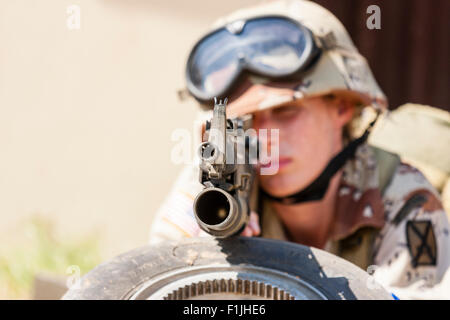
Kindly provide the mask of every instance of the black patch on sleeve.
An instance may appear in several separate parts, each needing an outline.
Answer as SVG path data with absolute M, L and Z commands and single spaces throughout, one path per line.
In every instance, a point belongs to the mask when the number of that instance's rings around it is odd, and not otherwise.
M 392 223 L 397 226 L 412 210 L 418 207 L 420 207 L 427 202 L 428 198 L 425 195 L 421 194 L 416 194 L 407 200 L 400 210 L 398 212 L 394 218 L 393 217 Z
M 408 248 L 412 259 L 411 263 L 414 268 L 418 266 L 435 266 L 437 261 L 437 246 L 432 224 L 430 220 L 420 221 L 407 221 L 406 228 L 406 236 Z

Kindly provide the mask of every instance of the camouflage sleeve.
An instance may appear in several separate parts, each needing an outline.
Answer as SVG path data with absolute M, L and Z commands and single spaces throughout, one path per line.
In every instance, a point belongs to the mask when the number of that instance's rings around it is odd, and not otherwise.
M 401 299 L 450 299 L 450 272 L 448 272 L 450 261 L 449 224 L 438 193 L 418 170 L 406 164 L 400 164 L 384 195 L 386 223 L 375 241 L 375 267 L 374 278 L 388 290 Z
M 153 244 L 169 240 L 178 240 L 185 237 L 210 236 L 200 229 L 194 217 L 193 210 L 193 202 L 198 192 L 202 190 L 202 185 L 198 181 L 198 171 L 192 166 L 186 166 L 182 171 L 169 194 L 159 209 L 156 213 L 150 229 L 149 243 Z

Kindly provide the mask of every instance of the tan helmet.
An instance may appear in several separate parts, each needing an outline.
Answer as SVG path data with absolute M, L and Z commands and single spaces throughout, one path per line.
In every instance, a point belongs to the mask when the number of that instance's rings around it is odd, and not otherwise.
M 231 97 L 227 112 L 230 117 L 254 112 L 273 107 L 298 98 L 322 95 L 332 93 L 349 97 L 364 106 L 371 106 L 379 110 L 387 109 L 387 100 L 374 78 L 365 58 L 359 54 L 350 37 L 342 24 L 331 12 L 314 2 L 305 0 L 280 0 L 265 3 L 257 6 L 240 9 L 227 16 L 220 19 L 213 25 L 214 29 L 225 26 L 236 21 L 266 16 L 284 16 L 297 21 L 311 30 L 318 44 L 323 50 L 321 57 L 304 75 L 300 83 L 288 83 L 284 84 L 256 76 L 249 75 L 238 90 L 239 94 Z

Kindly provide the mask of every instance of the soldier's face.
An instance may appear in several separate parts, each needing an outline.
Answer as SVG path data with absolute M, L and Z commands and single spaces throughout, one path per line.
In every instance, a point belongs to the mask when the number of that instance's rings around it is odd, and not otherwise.
M 267 153 L 270 154 L 273 148 L 278 148 L 279 152 L 278 171 L 275 175 L 259 175 L 260 186 L 267 192 L 275 196 L 285 196 L 296 192 L 305 187 L 315 179 L 324 169 L 327 164 L 342 148 L 342 134 L 345 124 L 351 120 L 354 109 L 353 105 L 338 98 L 328 98 L 318 97 L 299 100 L 271 109 L 258 112 L 254 114 L 254 127 L 257 131 L 261 129 L 279 129 L 279 142 L 271 141 L 271 135 L 267 133 L 267 141 L 261 141 L 263 146 L 267 146 Z

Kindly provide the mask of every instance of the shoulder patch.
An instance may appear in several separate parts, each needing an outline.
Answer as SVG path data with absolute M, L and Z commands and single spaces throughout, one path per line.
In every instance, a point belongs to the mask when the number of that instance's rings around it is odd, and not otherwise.
M 411 220 L 407 221 L 406 228 L 406 233 L 407 245 L 412 259 L 411 263 L 414 268 L 418 266 L 432 266 L 436 265 L 437 251 L 436 239 L 434 234 L 433 227 L 431 221 L 427 220 L 421 221 L 415 221 Z

